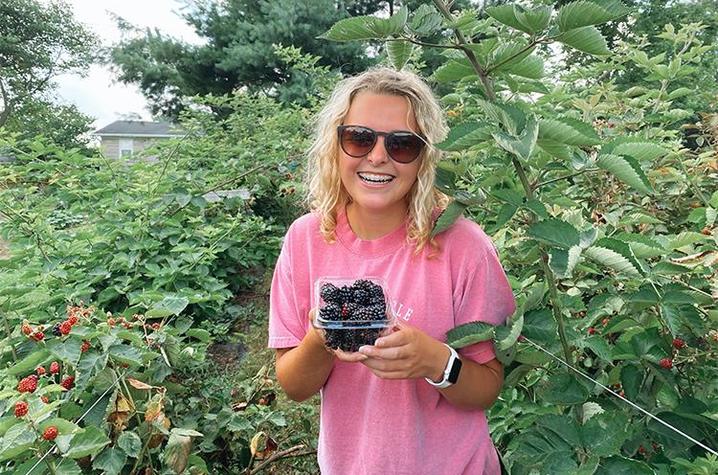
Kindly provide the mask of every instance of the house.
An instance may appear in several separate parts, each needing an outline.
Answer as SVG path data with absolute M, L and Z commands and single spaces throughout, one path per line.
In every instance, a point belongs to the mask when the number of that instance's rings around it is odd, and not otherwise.
M 158 141 L 184 136 L 184 132 L 176 126 L 165 122 L 134 121 L 128 120 L 118 120 L 94 132 L 96 136 L 100 137 L 102 153 L 109 158 L 129 158 L 149 147 Z

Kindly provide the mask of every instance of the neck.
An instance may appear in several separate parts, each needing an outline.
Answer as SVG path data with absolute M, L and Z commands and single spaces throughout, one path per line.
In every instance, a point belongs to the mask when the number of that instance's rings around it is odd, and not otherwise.
M 379 238 L 392 232 L 402 225 L 406 218 L 408 211 L 407 205 L 403 203 L 395 209 L 380 212 L 360 208 L 353 203 L 348 203 L 346 209 L 347 218 L 354 233 L 361 239 L 368 240 Z

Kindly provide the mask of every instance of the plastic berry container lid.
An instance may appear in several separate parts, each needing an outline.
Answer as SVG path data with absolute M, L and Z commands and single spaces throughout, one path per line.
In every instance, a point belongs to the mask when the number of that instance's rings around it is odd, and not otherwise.
M 365 330 L 370 329 L 379 330 L 377 336 L 384 334 L 384 330 L 392 328 L 395 323 L 395 319 L 390 309 L 390 301 L 385 281 L 378 277 L 347 278 L 339 277 L 323 277 L 316 280 L 315 285 L 315 300 L 317 304 L 317 311 L 312 323 L 317 328 L 325 330 Z

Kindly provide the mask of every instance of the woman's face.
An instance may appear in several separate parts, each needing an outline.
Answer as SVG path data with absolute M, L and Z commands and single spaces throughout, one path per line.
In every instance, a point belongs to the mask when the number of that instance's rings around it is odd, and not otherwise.
M 398 163 L 390 158 L 384 146 L 385 137 L 378 136 L 375 146 L 367 155 L 360 157 L 352 157 L 339 148 L 339 169 L 342 182 L 353 201 L 352 206 L 358 207 L 358 211 L 387 214 L 403 217 L 406 213 L 408 202 L 407 196 L 417 177 L 421 159 L 419 158 L 409 163 Z M 414 115 L 409 113 L 409 104 L 407 98 L 399 96 L 360 92 L 355 97 L 343 122 L 344 125 L 354 125 L 367 127 L 378 132 L 407 131 L 417 131 L 418 127 Z

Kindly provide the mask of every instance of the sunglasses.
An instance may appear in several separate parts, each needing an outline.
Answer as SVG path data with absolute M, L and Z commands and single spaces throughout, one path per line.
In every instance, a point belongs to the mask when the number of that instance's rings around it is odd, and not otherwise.
M 341 148 L 348 155 L 352 157 L 362 157 L 371 152 L 376 144 L 378 136 L 383 136 L 385 149 L 390 158 L 399 163 L 409 163 L 418 158 L 425 144 L 424 139 L 415 133 L 407 131 L 378 132 L 368 127 L 353 125 L 342 125 L 337 128 Z

